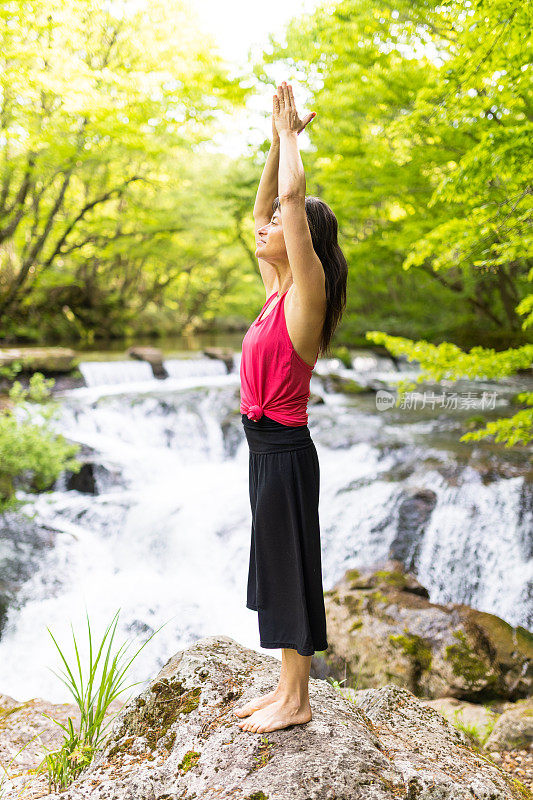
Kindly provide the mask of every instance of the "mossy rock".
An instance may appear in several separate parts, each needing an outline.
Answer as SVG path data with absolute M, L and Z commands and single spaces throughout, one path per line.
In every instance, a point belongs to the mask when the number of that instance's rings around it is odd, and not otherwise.
M 382 604 L 380 605 L 389 604 L 390 601 L 389 598 L 378 589 L 371 592 L 366 595 L 367 599 L 367 610 L 374 611 L 377 604 Z
M 123 724 L 125 733 L 145 737 L 151 749 L 155 749 L 162 738 L 166 736 L 170 728 L 176 721 L 180 715 L 190 713 L 198 707 L 201 693 L 201 687 L 194 687 L 188 690 L 183 685 L 181 681 L 170 681 L 163 679 L 151 685 L 151 693 L 148 701 L 141 697 L 137 698 L 134 710 L 124 717 Z
M 351 569 L 347 571 L 345 575 L 345 579 L 349 582 L 351 582 L 356 580 L 361 577 L 361 572 L 357 569 Z
M 432 652 L 428 642 L 418 635 L 410 633 L 406 628 L 403 634 L 394 635 L 394 634 L 389 635 L 389 641 L 394 645 L 400 647 L 403 653 L 417 665 L 421 671 L 427 671 L 431 669 L 432 663 Z
M 63 372 L 69 372 L 79 365 L 80 359 L 76 351 L 66 347 L 54 346 L 48 347 L 37 347 L 0 348 L 0 366 L 7 366 L 20 362 L 22 374 L 28 374 L 38 371 L 45 374 Z
M 517 626 L 516 633 L 517 644 L 519 648 L 529 660 L 533 661 L 533 633 L 522 626 Z
M 468 634 L 492 657 L 496 657 L 504 663 L 515 663 L 517 645 L 526 660 L 533 660 L 533 634 L 523 627 L 519 626 L 515 629 L 508 622 L 493 614 L 468 608 L 468 612 L 464 615 L 463 624 Z
M 343 600 L 350 613 L 354 614 L 358 614 L 363 609 L 364 605 L 364 599 L 360 596 L 356 596 L 352 594 L 346 594 Z M 340 600 L 337 601 L 340 603 Z
M 399 588 L 407 586 L 408 580 L 405 574 L 399 571 L 393 571 L 379 570 L 374 573 L 379 583 L 382 583 Z
M 332 373 L 323 376 L 317 375 L 325 385 L 327 390 L 339 393 L 344 393 L 353 395 L 363 393 L 370 393 L 374 391 L 368 387 L 364 386 L 353 379 L 345 377 Z
M 473 688 L 480 682 L 486 682 L 489 670 L 486 662 L 477 655 L 470 645 L 464 631 L 462 630 L 457 630 L 452 633 L 458 643 L 453 645 L 448 645 L 445 649 L 445 659 L 451 663 L 453 673 L 459 677 L 464 679 L 469 687 Z

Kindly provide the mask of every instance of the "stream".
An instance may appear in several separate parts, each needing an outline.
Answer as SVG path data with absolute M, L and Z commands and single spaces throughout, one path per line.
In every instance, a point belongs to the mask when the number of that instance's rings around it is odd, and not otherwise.
M 56 430 L 83 445 L 83 460 L 90 462 L 69 489 L 70 476 L 63 473 L 52 492 L 24 495 L 24 512 L 0 520 L 0 585 L 16 586 L 0 640 L 0 691 L 21 700 L 39 696 L 56 703 L 71 700 L 66 688 L 50 670 L 62 667 L 48 627 L 69 658 L 73 657 L 71 623 L 82 653 L 87 655 L 87 611 L 95 645 L 120 607 L 115 643 L 132 640 L 129 656 L 156 630 L 163 626 L 133 662 L 128 681 L 148 682 L 174 653 L 202 637 L 226 635 L 246 646 L 281 658 L 281 652 L 259 648 L 257 614 L 245 607 L 251 519 L 248 490 L 248 450 L 239 413 L 239 352 L 235 353 L 233 369 L 228 373 L 223 362 L 197 353 L 164 358 L 168 379 L 155 379 L 149 363 L 131 360 L 85 360 L 79 365 L 87 386 L 55 393 L 61 409 Z M 533 378 L 519 376 L 495 382 L 481 380 L 416 387 L 429 401 L 414 408 L 387 407 L 387 394 L 398 377 L 417 376 L 412 365 L 401 361 L 399 372 L 390 358 L 354 350 L 351 370 L 335 359 L 319 359 L 311 381 L 309 426 L 320 460 L 320 515 L 324 590 L 331 589 L 348 568 L 380 564 L 389 558 L 401 559 L 428 590 L 432 603 L 464 603 L 501 617 L 514 626 L 533 627 L 533 492 L 530 451 L 485 442 L 459 443 L 467 418 L 480 413 L 472 403 L 484 393 L 488 418 L 515 413 L 509 399 L 520 390 L 533 390 Z M 384 390 L 382 411 L 374 392 L 352 394 L 342 391 L 328 376 L 381 386 Z M 465 402 L 442 407 L 431 400 L 432 394 L 453 393 Z

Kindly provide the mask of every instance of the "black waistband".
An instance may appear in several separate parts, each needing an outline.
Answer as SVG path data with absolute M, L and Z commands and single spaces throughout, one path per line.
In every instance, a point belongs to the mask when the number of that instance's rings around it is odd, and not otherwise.
M 309 446 L 312 442 L 308 425 L 298 426 L 288 426 L 271 419 L 263 414 L 258 421 L 250 420 L 246 414 L 242 414 L 242 422 L 251 453 L 265 453 L 294 450 Z

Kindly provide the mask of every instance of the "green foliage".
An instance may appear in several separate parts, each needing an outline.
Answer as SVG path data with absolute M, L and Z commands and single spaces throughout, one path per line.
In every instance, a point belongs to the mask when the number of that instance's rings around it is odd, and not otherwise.
M 318 115 L 308 130 L 314 149 L 305 161 L 310 162 L 309 188 L 330 203 L 338 216 L 342 241 L 350 266 L 347 318 L 342 325 L 346 341 L 371 328 L 366 338 L 422 362 L 421 380 L 484 376 L 497 380 L 531 364 L 533 350 L 528 329 L 533 322 L 531 192 L 533 173 L 528 35 L 531 11 L 517 0 L 485 0 L 466 5 L 384 0 L 378 8 L 361 0 L 342 0 L 291 22 L 283 45 L 272 39 L 272 50 L 255 69 L 259 80 L 269 81 L 269 65 L 283 60 L 289 79 L 306 77 L 311 107 Z M 531 441 L 532 410 L 526 407 L 510 419 L 494 421 L 462 438 L 465 442 L 489 436 L 509 445 Z M 466 353 L 459 346 L 492 342 L 512 349 L 473 347 Z
M 319 194 L 335 209 L 350 267 L 349 312 L 358 316 L 346 329 L 350 337 L 365 327 L 385 327 L 391 333 L 413 334 L 424 330 L 435 339 L 451 332 L 461 340 L 469 329 L 479 339 L 500 328 L 509 337 L 523 338 L 516 304 L 526 294 L 531 235 L 531 172 L 526 35 L 529 11 L 515 1 L 493 0 L 469 6 L 384 1 L 378 8 L 361 0 L 343 0 L 292 21 L 284 45 L 272 39 L 272 50 L 255 69 L 259 80 L 270 81 L 268 65 L 283 60 L 289 77 L 306 82 L 317 117 L 308 130 L 314 150 L 306 159 L 310 167 L 309 190 Z
M 253 769 L 256 770 L 260 769 L 265 766 L 272 757 L 274 748 L 276 747 L 275 743 L 271 742 L 267 736 L 263 734 L 260 738 L 260 742 L 258 750 L 258 754 L 254 756 L 254 764 Z
M 533 358 L 533 344 L 498 352 L 494 350 L 477 346 L 472 348 L 466 353 L 455 345 L 447 342 L 437 345 L 422 341 L 415 342 L 401 337 L 394 337 L 380 331 L 368 331 L 366 335 L 369 340 L 385 346 L 394 355 L 405 355 L 409 361 L 416 361 L 421 370 L 415 382 L 400 379 L 397 383 L 398 393 L 397 404 L 401 401 L 401 393 L 410 389 L 417 383 L 427 380 L 441 381 L 447 379 L 469 378 L 496 379 L 514 374 L 520 369 L 526 369 L 531 365 Z M 529 406 L 510 417 L 490 421 L 483 428 L 465 433 L 460 437 L 460 441 L 478 441 L 493 435 L 495 442 L 502 443 L 507 447 L 518 445 L 527 445 L 533 438 L 533 392 L 521 392 L 516 395 L 516 400 Z
M 345 346 L 340 346 L 332 348 L 332 357 L 337 358 L 341 361 L 346 368 L 350 369 L 352 366 L 352 357 L 349 349 Z
M 436 381 L 461 377 L 470 379 L 481 378 L 487 380 L 512 375 L 519 369 L 529 367 L 533 359 L 533 344 L 500 352 L 477 346 L 472 348 L 466 353 L 454 344 L 446 342 L 436 346 L 423 340 L 415 342 L 399 337 L 394 337 L 379 331 L 368 331 L 366 335 L 370 341 L 384 345 L 394 355 L 405 355 L 409 361 L 417 361 L 424 374 L 417 377 L 418 382 L 430 378 Z
M 482 746 L 482 740 L 483 736 L 479 728 L 473 723 L 464 723 L 457 718 L 458 710 L 454 711 L 454 720 L 452 724 L 459 730 L 463 732 L 473 743 L 479 746 Z
M 0 33 L 2 114 L 0 118 L 0 325 L 4 335 L 13 334 L 43 341 L 44 336 L 91 343 L 97 338 L 133 332 L 140 314 L 173 299 L 175 330 L 197 316 L 215 288 L 225 289 L 224 273 L 242 258 L 221 186 L 224 158 L 203 149 L 221 130 L 220 114 L 232 115 L 250 93 L 237 74 L 230 77 L 212 39 L 199 29 L 192 9 L 180 0 L 155 0 L 132 9 L 124 0 L 111 4 L 82 0 L 67 5 L 61 0 L 13 0 L 0 8 Z
M 493 712 L 487 705 L 482 706 L 491 714 L 487 722 L 482 726 L 477 726 L 473 723 L 465 723 L 458 718 L 461 712 L 460 708 L 454 710 L 452 723 L 457 729 L 461 731 L 476 745 L 483 747 L 492 732 L 498 718 L 498 715 Z
M 9 404 L 0 410 L 0 512 L 17 508 L 23 503 L 15 497 L 16 486 L 28 491 L 44 491 L 50 488 L 61 473 L 67 469 L 78 473 L 82 464 L 73 457 L 79 450 L 79 445 L 69 442 L 60 434 L 53 431 L 51 424 L 58 414 L 59 404 L 50 400 L 50 389 L 55 382 L 53 378 L 47 379 L 40 373 L 34 373 L 30 379 L 28 389 L 24 389 L 19 381 L 14 381 L 9 393 Z M 36 404 L 40 404 L 39 414 L 40 420 L 35 420 Z
M 488 422 L 485 427 L 480 429 L 463 434 L 460 441 L 478 441 L 492 435 L 495 442 L 502 443 L 507 447 L 518 445 L 527 445 L 533 438 L 533 408 L 528 408 L 520 411 L 508 418 Z M 533 406 L 533 393 L 524 392 L 517 396 L 529 406 Z
M 347 676 L 340 681 L 330 676 L 326 679 L 335 689 L 342 692 L 342 684 L 348 680 Z M 350 680 L 351 685 L 350 688 L 357 691 L 359 686 L 362 671 L 364 664 L 362 661 L 355 680 L 355 684 L 352 678 Z M 355 702 L 351 696 L 342 695 L 353 702 Z
M 84 678 L 78 645 L 71 625 L 76 661 L 71 667 L 51 631 L 47 627 L 66 669 L 62 676 L 52 670 L 68 688 L 80 712 L 79 730 L 75 730 L 72 719 L 68 718 L 66 725 L 44 713 L 65 731 L 62 747 L 54 751 L 49 751 L 39 766 L 40 770 L 47 770 L 49 792 L 66 788 L 92 760 L 105 741 L 107 729 L 114 719 L 113 714 L 104 726 L 104 720 L 109 707 L 117 697 L 136 683 L 124 686 L 125 676 L 134 659 L 163 626 L 158 629 L 149 637 L 126 663 L 125 656 L 129 643 L 124 643 L 114 652 L 113 644 L 120 608 L 107 627 L 96 654 L 94 655 L 90 622 L 87 614 L 89 649 L 88 677 Z

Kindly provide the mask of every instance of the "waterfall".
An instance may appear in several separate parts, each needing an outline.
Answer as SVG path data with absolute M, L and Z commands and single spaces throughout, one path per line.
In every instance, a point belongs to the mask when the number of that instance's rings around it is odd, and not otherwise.
M 0 531 L 0 566 L 6 583 L 17 586 L 16 598 L 10 605 L 0 643 L 0 688 L 20 700 L 37 695 L 59 703 L 69 699 L 65 688 L 47 668 L 60 666 L 47 626 L 62 645 L 71 641 L 71 622 L 84 652 L 86 607 L 97 638 L 120 606 L 119 640 L 138 636 L 141 642 L 161 625 L 165 625 L 134 662 L 130 680 L 146 681 L 175 652 L 203 636 L 224 634 L 259 650 L 257 616 L 245 607 L 251 516 L 248 491 L 248 451 L 239 410 L 239 352 L 229 374 L 223 362 L 203 357 L 165 359 L 168 378 L 157 380 L 146 362 L 83 362 L 80 368 L 89 386 L 61 392 L 58 431 L 82 444 L 96 494 L 70 489 L 65 475 L 49 493 L 23 495 L 30 520 L 13 515 Z M 309 425 L 320 461 L 320 509 L 324 590 L 330 589 L 348 568 L 368 565 L 398 554 L 428 589 L 431 602 L 463 602 L 502 617 L 514 625 L 533 626 L 532 494 L 525 470 L 517 467 L 521 455 L 489 444 L 458 445 L 461 412 L 376 410 L 375 394 L 347 395 L 325 389 L 322 377 L 332 372 L 362 381 L 372 378 L 389 381 L 413 369 L 396 368 L 389 359 L 360 355 L 349 370 L 334 359 L 320 359 L 311 381 Z M 512 383 L 497 386 L 503 400 L 517 389 Z M 492 464 L 491 470 L 482 468 L 483 456 Z M 470 389 L 492 384 L 468 382 Z

